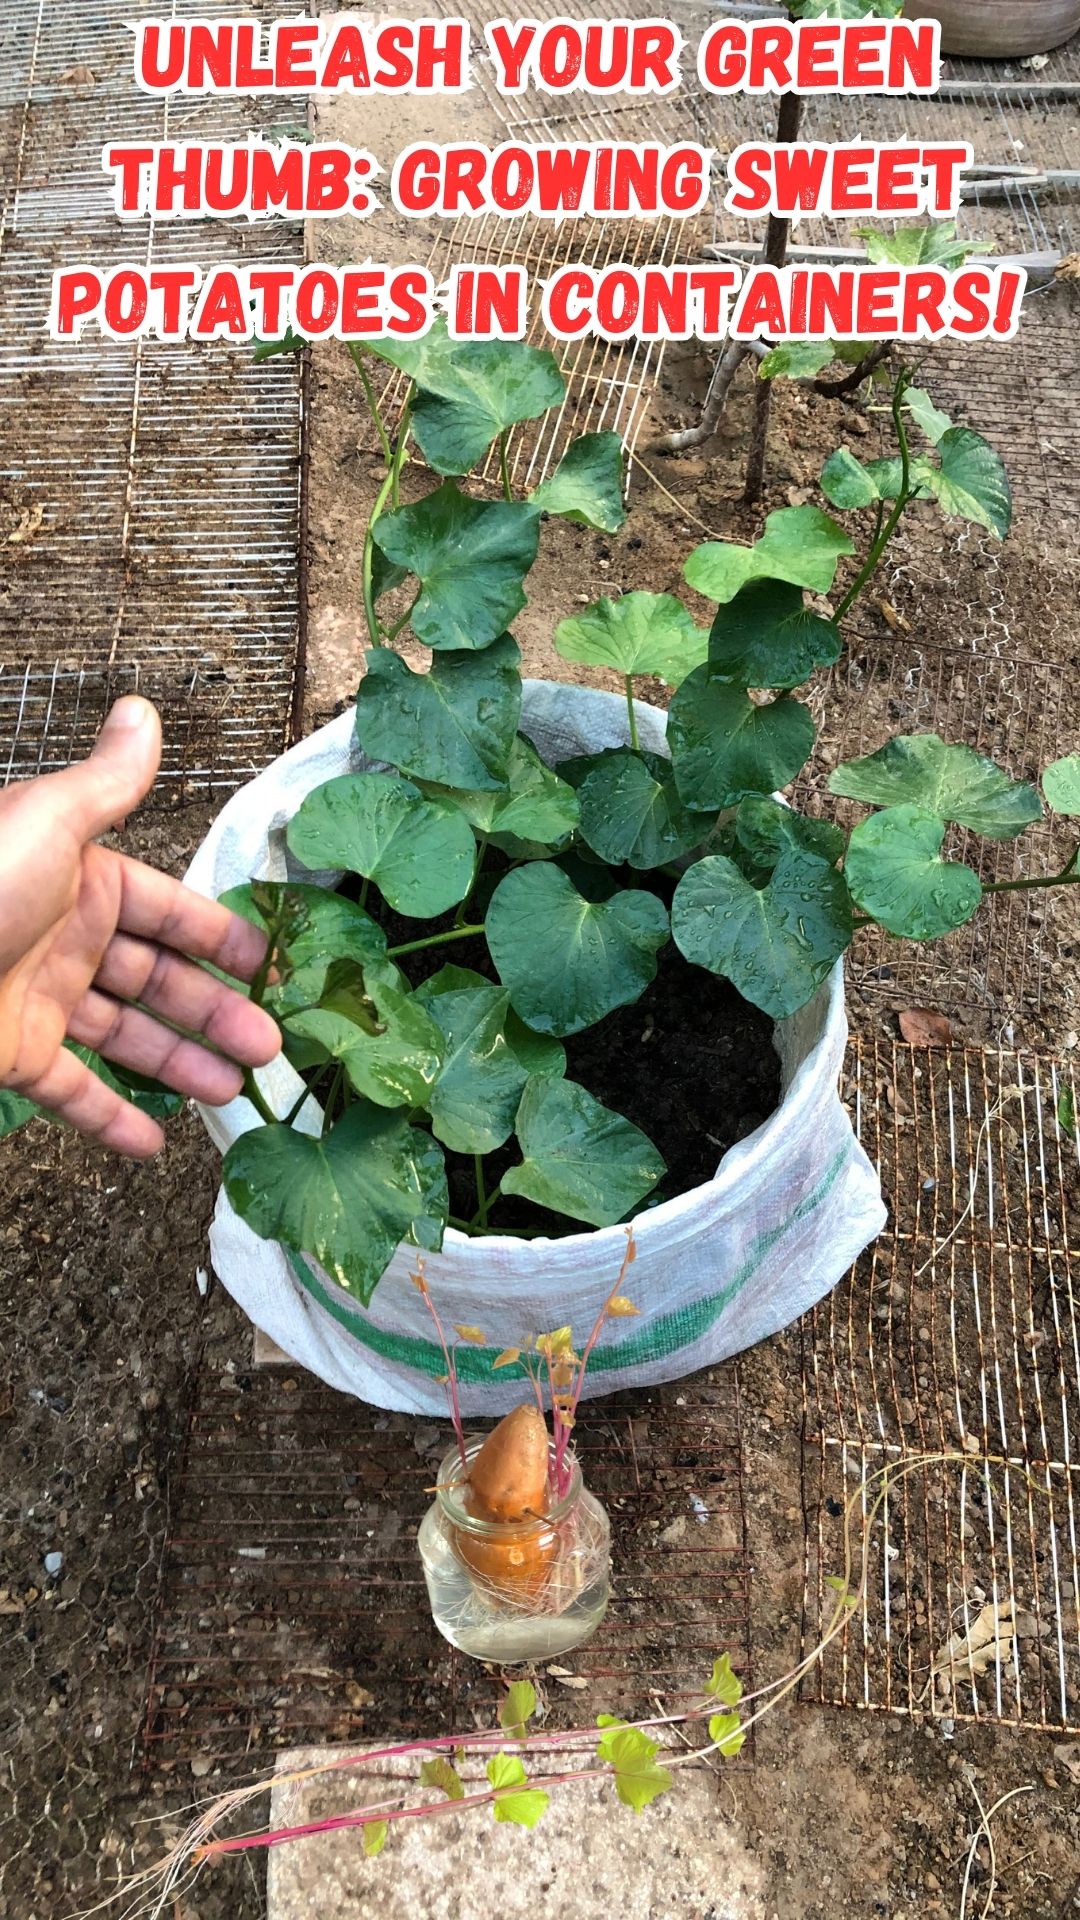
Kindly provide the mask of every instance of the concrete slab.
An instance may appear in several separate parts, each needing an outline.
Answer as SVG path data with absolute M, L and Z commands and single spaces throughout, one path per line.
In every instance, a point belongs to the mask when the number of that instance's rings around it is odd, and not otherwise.
M 676 1786 L 638 1816 L 618 1801 L 611 1786 L 587 1781 L 556 1789 L 543 1820 L 532 1832 L 496 1823 L 484 1808 L 392 1826 L 384 1851 L 374 1861 L 364 1858 L 359 1829 L 322 1835 L 271 1849 L 268 1862 L 267 1920 L 537 1920 L 557 1914 L 571 1920 L 747 1920 L 769 1920 L 760 1869 L 728 1826 L 722 1781 L 706 1767 L 686 1766 L 677 1771 Z M 271 1823 L 275 1828 L 320 1819 L 390 1798 L 398 1781 L 415 1782 L 419 1763 L 407 1759 L 380 1763 L 377 1770 L 348 1769 L 300 1782 L 279 1781 L 272 1794 Z M 334 1758 L 334 1750 L 306 1750 L 282 1755 L 277 1768 L 283 1773 Z M 530 1777 L 567 1770 L 567 1759 L 529 1760 Z M 468 1755 L 461 1769 L 465 1781 L 485 1785 L 481 1758 Z
M 274 1342 L 271 1337 L 258 1328 L 253 1329 L 252 1363 L 256 1369 L 266 1368 L 296 1367 L 297 1363 Z

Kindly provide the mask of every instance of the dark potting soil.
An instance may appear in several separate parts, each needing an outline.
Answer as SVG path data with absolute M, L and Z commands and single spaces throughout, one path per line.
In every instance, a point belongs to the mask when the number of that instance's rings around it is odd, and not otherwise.
M 614 1011 L 595 1026 L 565 1040 L 568 1077 L 585 1086 L 600 1102 L 639 1126 L 664 1156 L 668 1170 L 646 1205 L 672 1198 L 711 1179 L 725 1151 L 765 1122 L 780 1098 L 780 1068 L 770 1018 L 744 1000 L 732 985 L 690 964 L 671 943 L 661 952 L 656 979 L 636 1003 Z M 473 936 L 396 960 L 415 986 L 449 962 L 495 977 L 484 939 Z M 495 1228 L 559 1235 L 583 1231 L 582 1225 L 514 1196 L 495 1203 L 489 1220 Z M 446 1152 L 452 1215 L 470 1219 L 478 1205 L 472 1157 Z M 385 911 L 380 916 L 392 947 L 450 927 L 453 916 L 429 925 Z M 521 1154 L 515 1140 L 483 1161 L 489 1192 Z M 647 884 L 670 905 L 671 882 L 650 873 Z M 476 902 L 478 920 L 500 873 L 493 871 Z

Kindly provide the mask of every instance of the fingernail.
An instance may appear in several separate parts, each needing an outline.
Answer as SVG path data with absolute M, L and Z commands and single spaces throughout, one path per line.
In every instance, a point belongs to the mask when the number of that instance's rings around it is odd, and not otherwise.
M 129 695 L 119 698 L 109 712 L 106 724 L 111 728 L 135 731 L 144 728 L 152 716 L 152 708 L 141 696 Z

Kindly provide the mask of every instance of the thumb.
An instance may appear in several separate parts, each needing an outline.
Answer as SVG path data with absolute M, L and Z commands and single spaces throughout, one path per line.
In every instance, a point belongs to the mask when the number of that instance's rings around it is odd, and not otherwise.
M 57 790 L 70 808 L 70 827 L 84 840 L 92 839 L 122 821 L 148 794 L 156 778 L 161 756 L 161 723 L 156 709 L 141 696 L 131 695 L 119 699 L 109 711 L 89 759 L 54 776 Z

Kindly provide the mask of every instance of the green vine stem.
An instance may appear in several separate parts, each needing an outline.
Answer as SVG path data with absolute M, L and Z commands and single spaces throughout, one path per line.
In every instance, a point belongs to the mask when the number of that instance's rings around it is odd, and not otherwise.
M 283 921 L 279 918 L 268 926 L 266 949 L 262 960 L 249 988 L 249 1000 L 258 1007 L 262 1006 L 270 976 L 273 970 L 281 937 Z M 258 1085 L 252 1068 L 248 1067 L 244 1069 L 242 1091 L 265 1124 L 279 1125 L 278 1117 L 269 1106 Z
M 341 1091 L 345 1073 L 344 1065 L 338 1065 L 328 1090 L 323 1110 L 322 1134 L 326 1135 L 333 1123 L 333 1111 Z
M 365 366 L 360 348 L 354 343 L 349 343 L 349 351 L 363 387 L 367 402 L 379 439 L 384 461 L 389 470 L 393 459 L 393 450 L 378 404 L 372 383 Z
M 508 462 L 508 429 L 504 429 L 499 436 L 499 455 L 501 480 L 504 499 L 508 502 L 513 502 L 513 495 L 510 478 Z
M 628 673 L 625 677 L 625 690 L 629 724 L 631 748 L 638 750 L 640 746 L 634 701 L 632 676 Z
M 983 884 L 983 893 L 989 893 L 1052 888 L 1059 885 L 1080 884 L 1080 846 L 1077 846 L 1063 869 L 1057 874 L 1040 877 L 1024 878 L 1010 881 L 988 882 Z
M 907 370 L 902 370 L 893 391 L 892 414 L 900 451 L 901 465 L 900 487 L 892 511 L 874 539 L 863 565 L 834 613 L 834 622 L 839 625 L 875 572 L 886 548 L 914 492 L 910 485 L 911 473 L 910 447 L 902 412 L 904 396 L 910 380 Z
M 478 936 L 484 932 L 484 923 L 470 925 L 456 926 L 442 933 L 399 945 L 387 949 L 387 959 L 464 939 Z
M 485 1192 L 480 1154 L 475 1156 L 478 1197 L 480 1204 L 467 1229 L 470 1233 L 504 1232 L 504 1229 L 489 1228 L 488 1219 L 491 1209 L 501 1197 L 501 1184 L 497 1185 L 489 1194 Z
M 365 617 L 372 646 L 379 647 L 385 643 L 377 619 L 373 582 L 374 528 L 392 494 L 396 506 L 401 468 L 403 464 L 409 436 L 414 388 L 410 387 L 399 425 L 397 439 L 388 471 L 374 503 L 365 534 L 362 563 L 362 592 Z
M 386 644 L 391 644 L 409 623 L 419 594 L 417 594 L 405 613 L 386 631 L 384 636 Z
M 488 1211 L 489 1201 L 486 1193 L 483 1168 L 483 1156 L 477 1152 L 474 1156 L 474 1163 L 476 1190 L 478 1204 L 476 1218 L 479 1225 L 482 1229 L 486 1229 L 488 1222 Z
M 301 1093 L 281 1123 L 287 1126 L 293 1125 L 303 1107 L 312 1096 L 312 1089 L 305 1084 Z
M 255 1079 L 253 1069 L 247 1068 L 244 1073 L 243 1084 L 243 1092 L 265 1124 L 272 1125 L 281 1124 L 277 1116 L 268 1105 Z

